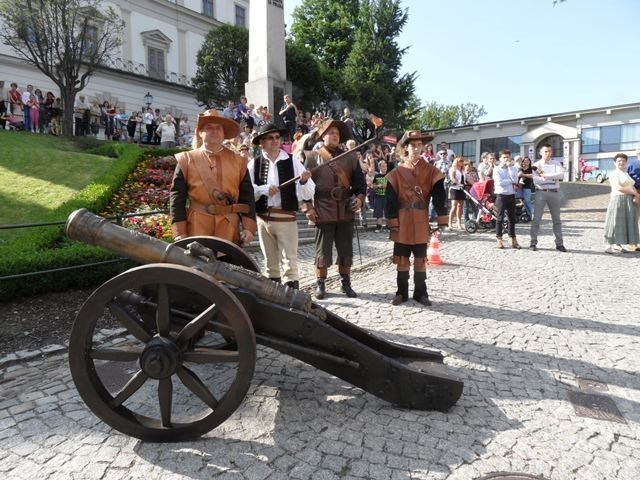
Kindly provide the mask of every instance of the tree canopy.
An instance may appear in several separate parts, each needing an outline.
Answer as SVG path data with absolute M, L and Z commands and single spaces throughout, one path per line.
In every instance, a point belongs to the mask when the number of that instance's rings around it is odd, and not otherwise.
M 486 114 L 484 107 L 473 103 L 468 103 L 457 105 L 442 105 L 432 101 L 423 108 L 412 124 L 412 128 L 427 130 L 434 130 L 455 127 L 477 123 L 480 118 Z
M 223 108 L 229 99 L 237 99 L 244 94 L 245 84 L 248 80 L 248 66 L 249 32 L 245 28 L 228 25 L 223 25 L 209 31 L 201 48 L 198 53 L 196 62 L 198 67 L 193 83 L 196 93 L 196 100 L 206 107 Z
M 59 87 L 63 111 L 63 132 L 65 136 L 72 136 L 73 106 L 76 94 L 84 89 L 96 69 L 120 55 L 119 51 L 124 23 L 112 7 L 101 8 L 102 0 L 1 0 L 0 5 L 0 18 L 4 27 L 0 32 L 0 39 L 27 63 L 34 66 L 50 79 Z

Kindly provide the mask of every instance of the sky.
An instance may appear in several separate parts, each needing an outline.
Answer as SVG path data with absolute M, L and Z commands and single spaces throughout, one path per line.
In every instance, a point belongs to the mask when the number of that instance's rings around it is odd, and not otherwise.
M 554 6 L 552 0 L 403 0 L 401 6 L 408 11 L 408 21 L 397 39 L 400 48 L 409 47 L 403 58 L 402 73 L 417 72 L 416 93 L 424 104 L 433 101 L 443 104 L 473 103 L 484 106 L 487 113 L 480 121 L 496 121 L 630 103 L 640 102 L 640 0 L 569 0 Z M 303 0 L 284 0 L 286 29 L 292 24 L 292 11 Z

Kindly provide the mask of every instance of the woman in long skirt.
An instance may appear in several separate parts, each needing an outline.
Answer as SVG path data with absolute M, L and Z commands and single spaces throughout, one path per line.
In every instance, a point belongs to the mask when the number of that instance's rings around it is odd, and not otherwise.
M 611 196 L 606 215 L 604 237 L 607 246 L 604 252 L 611 253 L 627 252 L 622 245 L 640 244 L 640 238 L 638 222 L 638 210 L 640 206 L 640 193 L 635 189 L 633 180 L 626 171 L 628 156 L 619 152 L 614 158 L 615 168 L 609 178 L 611 189 Z

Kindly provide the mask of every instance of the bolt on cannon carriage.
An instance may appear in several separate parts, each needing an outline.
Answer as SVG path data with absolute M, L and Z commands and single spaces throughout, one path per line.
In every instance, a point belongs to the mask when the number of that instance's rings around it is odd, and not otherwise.
M 457 402 L 464 384 L 443 364 L 443 355 L 438 351 L 405 346 L 379 338 L 314 303 L 308 294 L 275 283 L 260 275 L 256 263 L 235 244 L 213 237 L 194 237 L 171 244 L 116 225 L 82 208 L 72 213 L 66 222 L 66 233 L 71 239 L 106 248 L 142 264 L 115 277 L 97 288 L 82 306 L 72 328 L 69 350 L 70 369 L 78 392 L 93 413 L 116 430 L 146 441 L 171 442 L 197 438 L 224 422 L 241 404 L 251 383 L 256 360 L 256 344 L 272 348 L 321 369 L 393 404 L 403 408 L 445 411 Z M 121 335 L 109 336 L 103 332 L 112 332 L 115 325 Z

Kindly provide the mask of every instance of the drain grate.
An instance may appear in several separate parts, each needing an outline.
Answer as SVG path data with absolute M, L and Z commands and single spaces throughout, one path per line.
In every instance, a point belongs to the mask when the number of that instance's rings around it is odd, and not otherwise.
M 589 392 L 593 391 L 594 392 L 601 392 L 608 391 L 608 385 L 605 383 L 597 380 L 589 379 L 577 378 L 578 388 L 583 391 Z
M 570 391 L 568 394 L 569 400 L 574 406 L 575 411 L 577 416 L 621 423 L 626 423 L 626 421 L 612 399 L 606 396 L 583 392 Z

